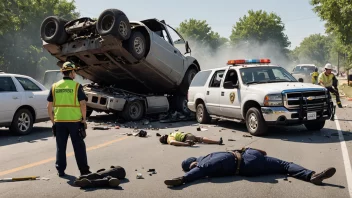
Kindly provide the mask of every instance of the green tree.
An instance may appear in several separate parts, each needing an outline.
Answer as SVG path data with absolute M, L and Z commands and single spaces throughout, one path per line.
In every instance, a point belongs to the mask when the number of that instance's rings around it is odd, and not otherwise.
M 349 0 L 311 0 L 310 4 L 315 7 L 313 9 L 318 15 L 322 19 L 327 23 L 325 25 L 327 33 L 332 33 L 336 36 L 339 41 L 336 45 L 335 49 L 338 49 L 339 53 L 346 54 L 348 58 L 344 66 L 346 69 L 350 69 L 352 66 L 352 23 L 352 2 Z
M 291 43 L 290 43 L 286 34 L 284 33 L 285 27 L 280 17 L 274 13 L 270 13 L 261 10 L 257 11 L 249 10 L 248 14 L 239 19 L 239 21 L 234 25 L 230 39 L 233 44 L 246 43 L 250 44 L 255 43 L 259 43 L 259 45 L 269 42 L 279 47 L 283 52 L 288 53 L 287 47 L 289 47 Z
M 180 23 L 179 27 L 176 29 L 185 39 L 190 40 L 190 44 L 197 45 L 197 48 L 204 49 L 204 48 L 208 48 L 211 50 L 215 50 L 217 49 L 225 43 L 227 42 L 227 39 L 222 37 L 216 32 L 212 31 L 212 30 L 208 23 L 204 20 L 189 19 L 184 21 Z
M 47 51 L 42 49 L 42 41 L 40 38 L 40 26 L 42 22 L 47 16 L 56 15 L 69 20 L 78 17 L 79 13 L 75 12 L 75 8 L 74 1 L 60 0 L 0 0 L 0 11 L 2 16 L 0 22 L 0 69 L 9 72 L 18 73 L 32 76 L 33 77 L 40 77 L 43 71 L 49 68 L 56 68 L 56 59 L 51 56 Z
M 300 63 L 313 63 L 319 66 L 325 65 L 326 63 L 330 61 L 330 57 L 333 41 L 334 40 L 330 37 L 319 34 L 313 34 L 303 39 L 303 40 L 300 44 L 300 46 L 295 48 L 293 52 L 295 56 L 296 56 Z

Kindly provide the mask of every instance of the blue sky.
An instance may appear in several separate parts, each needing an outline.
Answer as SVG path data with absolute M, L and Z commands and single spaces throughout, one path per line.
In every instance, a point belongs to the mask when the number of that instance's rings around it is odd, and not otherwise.
M 190 18 L 194 18 L 200 20 L 206 20 L 213 30 L 217 32 L 222 36 L 229 38 L 233 25 L 251 9 L 256 10 L 264 10 L 268 12 L 274 12 L 280 16 L 285 24 L 286 29 L 285 32 L 291 42 L 291 49 L 297 46 L 306 37 L 312 34 L 319 33 L 325 34 L 324 22 L 312 11 L 312 7 L 309 3 L 309 0 L 219 0 L 179 0 L 175 1 L 159 0 L 126 0 L 122 1 L 112 0 L 75 0 L 77 9 L 83 16 L 94 17 L 98 17 L 102 11 L 108 8 L 116 8 L 124 11 L 130 20 L 141 20 L 151 18 L 163 19 L 172 26 L 177 27 L 183 21 Z

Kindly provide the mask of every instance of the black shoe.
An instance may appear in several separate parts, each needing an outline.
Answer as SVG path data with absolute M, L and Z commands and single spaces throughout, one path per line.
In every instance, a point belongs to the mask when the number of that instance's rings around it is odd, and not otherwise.
M 170 180 L 165 180 L 164 183 L 168 186 L 179 186 L 183 184 L 184 182 L 183 177 L 177 177 L 179 178 L 175 178 Z
M 342 104 L 340 102 L 338 105 L 339 108 L 343 108 Z
M 81 173 L 81 176 L 91 174 L 92 172 L 91 173 L 88 169 L 88 171 L 83 171 L 79 172 Z
M 75 185 L 79 187 L 83 188 L 91 186 L 91 182 L 87 179 L 83 179 L 79 180 L 77 180 L 74 182 L 74 186 Z
M 60 177 L 62 177 L 66 176 L 65 172 L 62 172 L 60 171 L 56 174 Z
M 120 180 L 116 178 L 111 178 L 109 181 L 109 186 L 112 187 L 118 187 L 120 184 Z
M 311 183 L 318 185 L 323 183 L 321 182 L 325 179 L 327 179 L 331 177 L 336 173 L 336 169 L 331 167 L 332 168 L 329 168 L 320 173 L 316 174 L 316 173 L 313 174 L 310 180 L 310 182 L 313 182 Z

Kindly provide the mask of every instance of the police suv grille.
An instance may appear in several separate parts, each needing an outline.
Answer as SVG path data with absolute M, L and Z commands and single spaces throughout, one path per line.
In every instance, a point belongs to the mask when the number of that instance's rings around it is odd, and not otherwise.
M 327 95 L 325 95 L 325 91 L 311 91 L 307 92 L 301 92 L 285 93 L 284 95 L 284 99 L 285 107 L 288 109 L 298 109 L 302 108 L 309 111 L 318 111 L 323 109 L 321 108 L 327 107 L 326 99 Z

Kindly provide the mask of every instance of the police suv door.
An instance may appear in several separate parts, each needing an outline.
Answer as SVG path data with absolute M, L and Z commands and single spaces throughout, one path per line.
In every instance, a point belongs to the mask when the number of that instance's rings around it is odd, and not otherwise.
M 241 114 L 241 106 L 240 108 L 241 101 L 241 97 L 240 93 L 238 75 L 236 71 L 237 70 L 231 69 L 226 73 L 226 75 L 221 85 L 220 107 L 221 115 L 225 117 L 232 118 L 240 118 Z
M 220 99 L 220 86 L 223 75 L 225 70 L 219 70 L 215 71 L 210 80 L 208 84 L 207 86 L 206 84 L 206 90 L 205 97 L 206 107 L 208 111 L 211 115 L 220 115 L 220 105 L 219 107 Z

